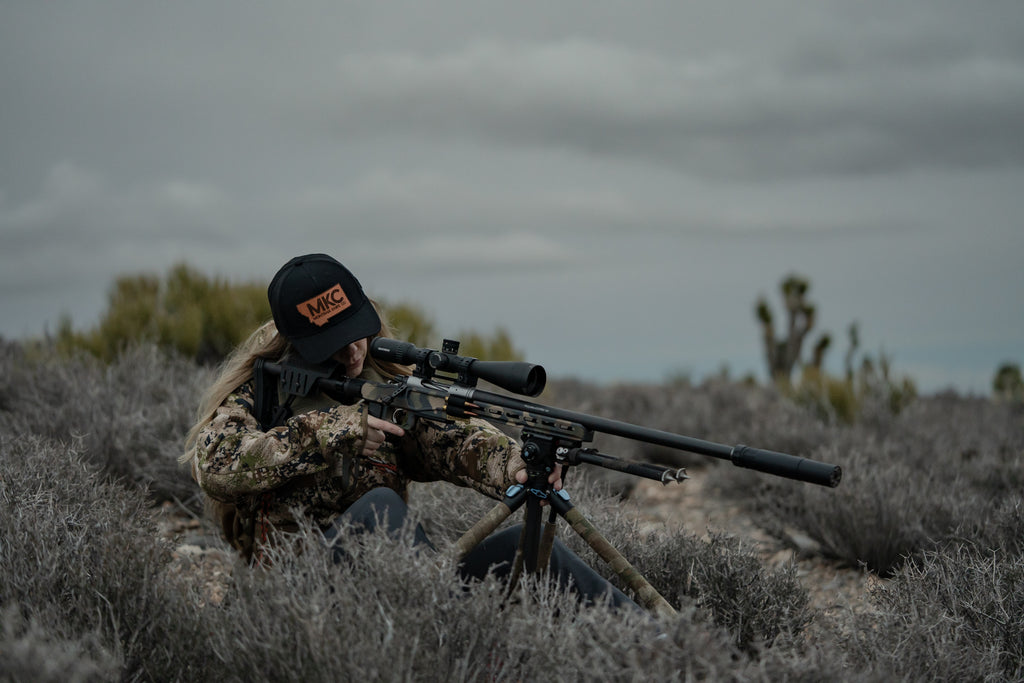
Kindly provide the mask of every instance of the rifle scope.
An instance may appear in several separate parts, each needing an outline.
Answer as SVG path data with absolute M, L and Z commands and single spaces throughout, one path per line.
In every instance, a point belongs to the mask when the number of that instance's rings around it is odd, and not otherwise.
M 393 362 L 402 365 L 415 365 L 417 375 L 431 376 L 434 371 L 457 373 L 459 383 L 474 386 L 478 378 L 484 380 L 513 393 L 535 397 L 542 392 L 546 384 L 546 372 L 542 366 L 526 362 L 508 361 L 482 361 L 478 359 L 416 346 L 411 343 L 377 336 L 370 342 L 370 355 L 378 360 Z

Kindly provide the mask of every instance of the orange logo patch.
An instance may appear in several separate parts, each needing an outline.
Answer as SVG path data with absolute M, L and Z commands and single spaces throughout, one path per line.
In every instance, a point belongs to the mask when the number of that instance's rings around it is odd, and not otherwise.
M 330 318 L 348 308 L 352 305 L 340 284 L 336 285 L 322 293 L 298 305 L 296 309 L 312 323 L 318 326 L 322 326 L 327 323 Z

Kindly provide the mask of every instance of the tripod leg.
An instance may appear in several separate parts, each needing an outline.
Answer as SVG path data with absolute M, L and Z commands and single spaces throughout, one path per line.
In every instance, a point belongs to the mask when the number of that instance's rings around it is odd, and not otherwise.
M 657 616 L 670 616 L 678 614 L 675 610 L 655 588 L 626 560 L 581 512 L 566 500 L 554 496 L 551 500 L 558 513 L 563 516 L 573 529 L 612 569 L 634 593 L 642 606 Z
M 538 555 L 538 567 L 542 570 L 548 567 L 554 542 L 556 531 L 556 514 L 553 508 L 547 520 L 544 524 Z
M 524 564 L 524 551 L 526 535 L 526 526 L 524 525 L 521 530 L 514 558 L 513 569 L 508 584 L 508 592 L 511 593 L 515 586 L 517 586 L 523 570 Z
M 456 542 L 457 558 L 462 559 L 475 547 L 486 538 L 504 521 L 526 501 L 526 490 L 521 486 L 513 486 L 506 493 L 505 498 L 499 502 L 487 513 Z
M 556 528 L 556 511 L 552 508 L 551 512 L 543 527 L 536 558 L 536 572 L 542 572 L 548 569 L 555 538 Z M 510 583 L 514 586 L 518 581 L 524 565 L 524 549 L 529 541 L 527 534 L 527 527 L 524 523 L 515 558 L 513 577 Z
M 539 557 L 540 531 L 542 510 L 540 499 L 532 495 L 527 498 L 524 519 L 523 535 L 520 545 L 523 555 L 524 568 L 527 573 L 538 573 L 542 568 L 539 564 Z
M 513 509 L 508 506 L 504 500 L 497 504 L 456 542 L 457 557 L 461 559 L 482 541 L 486 538 L 506 519 L 512 514 Z

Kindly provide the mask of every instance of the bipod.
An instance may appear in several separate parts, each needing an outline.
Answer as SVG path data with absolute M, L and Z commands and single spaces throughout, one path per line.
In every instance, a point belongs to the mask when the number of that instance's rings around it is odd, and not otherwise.
M 643 463 L 631 463 L 581 447 L 580 441 L 562 439 L 524 430 L 522 456 L 527 466 L 527 482 L 510 486 L 503 498 L 456 542 L 457 554 L 462 558 L 489 535 L 514 512 L 525 505 L 524 522 L 517 549 L 511 584 L 515 586 L 523 571 L 533 574 L 546 570 L 554 542 L 557 515 L 563 518 L 570 526 L 610 567 L 632 591 L 642 606 L 657 616 L 675 615 L 676 611 L 660 594 L 572 503 L 566 489 L 554 490 L 548 480 L 556 464 L 562 465 L 563 483 L 569 466 L 585 462 L 642 476 L 667 483 L 687 478 L 684 470 Z M 542 521 L 544 501 L 551 507 L 547 522 Z

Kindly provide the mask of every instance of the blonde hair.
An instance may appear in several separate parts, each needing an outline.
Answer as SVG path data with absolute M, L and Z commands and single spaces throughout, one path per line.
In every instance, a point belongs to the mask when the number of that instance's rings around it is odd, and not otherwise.
M 185 451 L 178 460 L 184 464 L 192 460 L 199 433 L 212 420 L 217 409 L 240 386 L 251 379 L 256 360 L 261 358 L 276 362 L 282 359 L 291 352 L 292 346 L 284 336 L 279 333 L 273 320 L 269 320 L 256 329 L 223 363 L 215 381 L 202 395 L 196 414 L 196 420 L 185 440 Z M 408 367 L 385 361 L 380 361 L 368 355 L 364 364 L 386 378 L 412 374 Z M 370 300 L 381 320 L 381 330 L 371 338 L 382 337 L 391 337 L 393 333 L 381 308 L 375 301 Z

